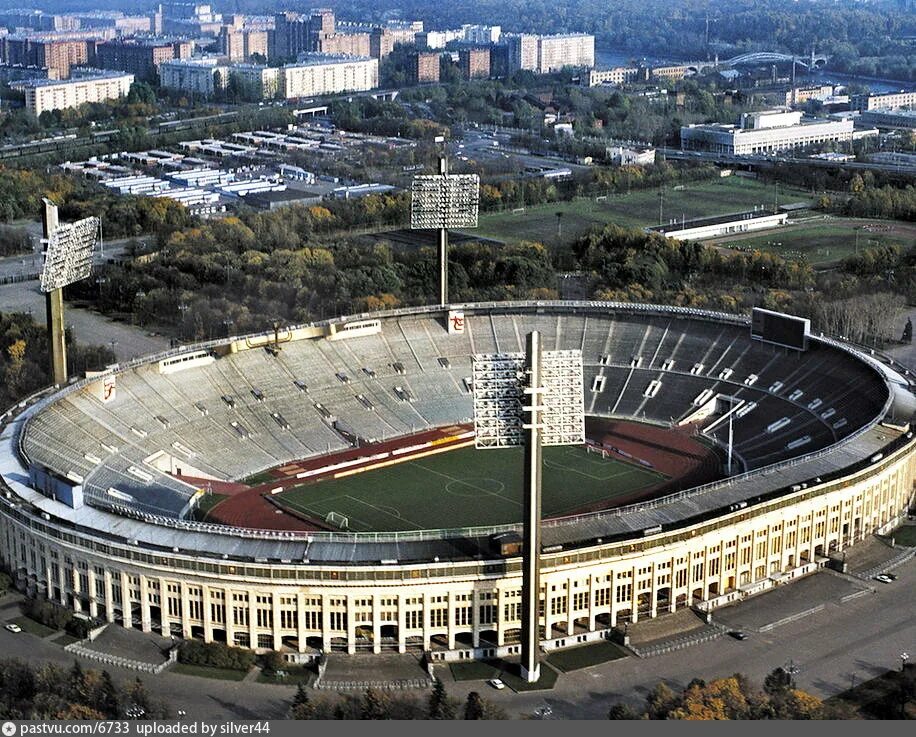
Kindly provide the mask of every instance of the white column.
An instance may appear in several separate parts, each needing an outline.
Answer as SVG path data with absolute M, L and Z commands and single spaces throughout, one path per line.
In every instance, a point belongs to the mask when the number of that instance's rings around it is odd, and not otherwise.
M 110 570 L 106 568 L 104 571 L 104 591 L 105 601 L 106 621 L 112 624 L 115 620 L 115 617 L 113 595 L 112 578 Z
M 347 623 L 347 650 L 348 654 L 355 654 L 356 650 L 356 627 L 357 627 L 354 600 L 353 596 L 346 596 Z
M 248 592 L 249 634 L 249 647 L 253 649 L 258 648 L 257 623 L 257 596 L 255 592 L 249 589 Z
M 297 604 L 297 630 L 298 652 L 303 654 L 306 650 L 306 642 L 305 611 L 305 596 L 303 592 L 299 591 L 296 596 Z
M 331 648 L 331 627 L 330 596 L 327 594 L 322 594 L 322 640 L 323 642 L 322 647 L 325 652 L 330 652 Z
M 406 653 L 406 601 L 410 598 L 400 593 L 397 600 L 398 604 L 398 653 Z
M 129 575 L 125 572 L 121 572 L 122 609 L 122 625 L 126 628 L 132 628 L 132 608 L 129 583 Z
M 281 608 L 280 606 L 281 598 L 280 594 L 275 591 L 271 595 L 272 617 L 273 650 L 278 651 L 282 650 L 282 633 L 281 635 L 282 623 Z
M 90 615 L 94 618 L 98 618 L 98 605 L 96 587 L 96 581 L 95 570 L 93 566 L 89 566 L 87 573 L 89 602 L 89 609 Z
M 180 589 L 181 613 L 182 635 L 185 639 L 189 639 L 192 633 L 190 621 L 190 609 L 189 604 L 190 600 L 189 593 L 189 586 L 184 582 L 180 582 Z
M 234 606 L 233 593 L 229 588 L 224 589 L 225 613 L 225 623 L 226 641 L 228 645 L 233 646 L 235 643 L 235 631 Z
M 211 611 L 212 603 L 209 586 L 204 585 L 202 588 L 202 615 L 204 631 L 204 642 L 209 643 L 213 642 L 212 609 Z
M 148 580 L 145 575 L 140 575 L 140 598 L 141 620 L 141 628 L 143 632 L 151 632 L 151 617 L 149 599 L 149 593 Z
M 160 631 L 163 636 L 167 637 L 171 636 L 170 618 L 169 609 L 169 597 L 168 584 L 165 579 L 159 578 L 159 585 L 160 617 L 161 622 L 160 627 Z
M 381 617 L 380 596 L 376 593 L 372 599 L 372 614 L 373 620 L 372 624 L 373 640 L 373 652 L 377 654 L 381 652 Z

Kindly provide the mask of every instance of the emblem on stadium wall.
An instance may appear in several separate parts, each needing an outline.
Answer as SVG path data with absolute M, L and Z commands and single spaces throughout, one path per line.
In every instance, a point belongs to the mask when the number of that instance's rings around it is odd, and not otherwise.
M 106 403 L 109 402 L 114 401 L 116 394 L 116 376 L 108 376 L 104 378 L 102 388 L 102 393 L 101 400 Z
M 450 310 L 448 314 L 448 333 L 453 334 L 464 333 L 465 319 L 463 311 Z

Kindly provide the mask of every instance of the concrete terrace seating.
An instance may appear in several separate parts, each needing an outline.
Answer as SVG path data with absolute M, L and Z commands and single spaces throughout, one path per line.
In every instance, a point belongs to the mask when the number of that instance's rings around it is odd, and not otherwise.
M 278 465 L 347 448 L 351 444 L 341 429 L 369 442 L 380 441 L 472 419 L 472 397 L 468 390 L 474 352 L 523 351 L 526 333 L 539 329 L 545 349 L 581 349 L 583 354 L 586 414 L 667 424 L 680 423 L 696 410 L 695 399 L 705 391 L 755 403 L 755 407 L 732 422 L 734 449 L 750 469 L 816 450 L 850 434 L 879 411 L 888 394 L 884 383 L 864 365 L 816 343 L 803 355 L 751 340 L 746 325 L 665 313 L 652 314 L 620 309 L 582 312 L 496 308 L 467 312 L 465 333 L 448 335 L 442 315 L 404 314 L 383 318 L 381 333 L 334 340 L 314 339 L 282 343 L 276 353 L 259 348 L 226 355 L 209 364 L 162 375 L 154 362 L 118 374 L 116 400 L 105 404 L 87 392 L 73 392 L 39 412 L 26 425 L 22 444 L 29 458 L 62 474 L 73 473 L 83 476 L 86 496 L 95 505 L 125 504 L 107 491 L 112 487 L 133 498 L 129 505 L 156 514 L 177 516 L 195 490 L 144 462 L 155 453 L 169 454 L 177 465 L 222 480 L 237 480 Z M 728 440 L 728 423 L 721 423 L 708 434 L 723 446 Z M 602 390 L 592 391 L 597 376 Z

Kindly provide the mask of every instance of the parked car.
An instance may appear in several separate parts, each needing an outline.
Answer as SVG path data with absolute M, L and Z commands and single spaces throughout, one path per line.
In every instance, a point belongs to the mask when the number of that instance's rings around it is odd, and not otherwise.
M 505 684 L 501 679 L 497 678 L 493 678 L 488 680 L 488 684 L 497 690 L 501 690 L 505 688 Z
M 883 583 L 889 584 L 893 582 L 893 579 L 886 574 L 882 574 L 875 575 L 873 579 Z
M 733 630 L 728 632 L 728 635 L 732 637 L 737 640 L 744 640 L 748 638 L 748 636 L 746 632 L 738 630 Z
M 880 574 L 885 576 L 893 581 L 897 581 L 897 577 L 896 574 L 886 572 L 882 574 Z
M 19 633 L 23 631 L 20 626 L 14 623 L 10 623 L 5 625 L 5 629 L 9 631 L 15 633 Z

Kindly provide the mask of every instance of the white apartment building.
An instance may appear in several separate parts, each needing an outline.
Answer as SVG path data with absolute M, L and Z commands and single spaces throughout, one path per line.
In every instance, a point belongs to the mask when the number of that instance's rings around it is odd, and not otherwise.
M 281 94 L 287 99 L 345 92 L 364 91 L 378 87 L 378 59 L 368 57 L 326 56 L 315 56 L 299 63 L 284 66 L 279 71 L 280 78 L 279 82 Z
M 538 73 L 547 73 L 559 70 L 566 66 L 581 67 L 594 67 L 594 36 L 586 34 L 563 34 L 561 35 L 541 36 L 539 40 L 538 53 Z
M 230 77 L 236 77 L 245 91 L 249 93 L 252 98 L 270 99 L 276 97 L 280 88 L 280 69 L 256 64 L 238 64 L 230 67 L 229 72 Z
M 134 80 L 134 74 L 112 73 L 103 73 L 96 75 L 76 78 L 68 80 L 53 80 L 41 79 L 25 80 L 12 83 L 10 87 L 24 92 L 26 109 L 37 116 L 46 111 L 74 108 L 85 103 L 101 102 L 126 96 Z
M 851 105 L 852 109 L 863 111 L 867 110 L 882 109 L 916 108 L 916 91 L 900 92 L 875 95 L 871 94 L 855 95 L 851 96 Z
M 776 110 L 743 114 L 740 126 L 721 124 L 695 124 L 681 127 L 681 141 L 683 150 L 702 150 L 725 154 L 744 155 L 782 151 L 822 143 L 851 141 L 854 137 L 852 120 L 833 120 L 819 119 L 803 121 L 801 112 Z
M 501 26 L 473 25 L 466 25 L 462 27 L 465 41 L 475 45 L 486 45 L 495 44 L 499 42 L 501 35 Z
M 229 77 L 229 66 L 221 63 L 215 58 L 200 58 L 198 59 L 170 60 L 162 63 L 159 68 L 160 82 L 162 87 L 210 96 L 218 89 L 223 89 L 227 86 Z
M 590 87 L 594 87 L 606 84 L 622 85 L 636 80 L 639 74 L 639 69 L 635 67 L 614 67 L 614 68 L 602 70 L 591 70 L 588 75 L 583 81 Z
M 565 66 L 586 67 L 594 67 L 594 35 L 574 33 L 543 36 L 528 34 L 507 34 L 503 36 L 508 45 L 508 63 L 510 72 L 522 69 L 530 70 L 542 74 L 560 70 Z

